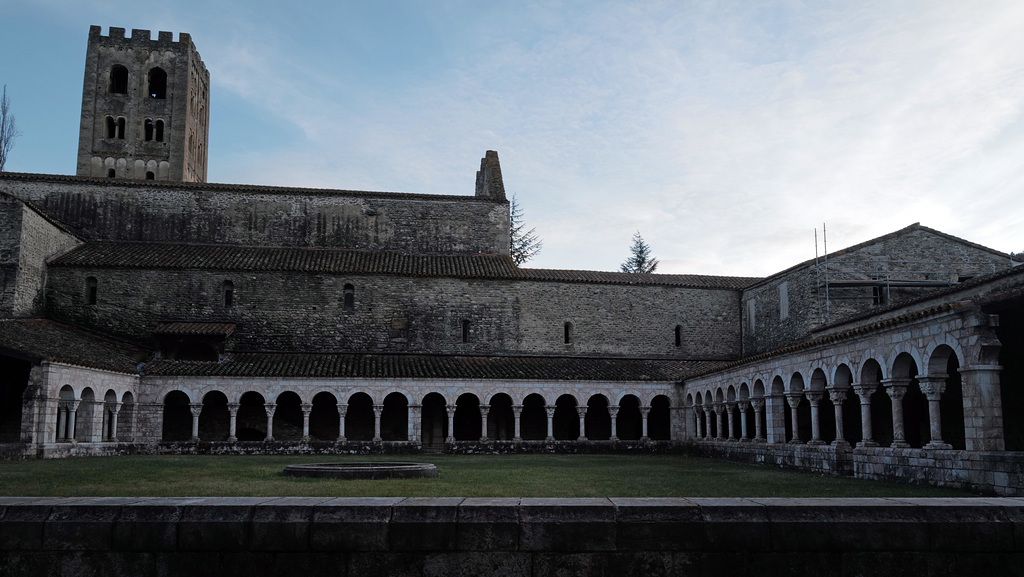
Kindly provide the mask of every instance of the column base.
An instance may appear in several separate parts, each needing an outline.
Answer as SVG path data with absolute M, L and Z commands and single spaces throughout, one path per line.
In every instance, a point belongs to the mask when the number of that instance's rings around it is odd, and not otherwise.
M 609 438 L 610 441 L 617 441 L 620 439 L 616 436 L 614 435 Z
M 753 441 L 753 439 L 747 438 L 743 438 L 739 439 L 739 442 L 744 443 L 754 442 Z
M 908 442 L 904 441 L 893 441 L 890 447 L 893 448 L 910 448 L 910 446 Z
M 311 440 L 311 437 L 309 435 L 305 435 L 301 437 L 300 442 L 307 443 Z
M 199 442 L 199 438 L 198 436 L 194 436 L 189 439 L 189 442 Z
M 264 442 L 272 442 L 276 440 L 272 437 L 266 437 L 264 440 Z
M 826 444 L 823 440 L 819 439 L 812 439 L 805 444 L 810 445 L 824 445 Z
M 805 444 L 803 441 L 797 438 L 794 438 L 787 442 L 787 444 L 796 445 L 800 445 Z
M 485 443 L 489 442 L 489 438 L 485 436 L 484 436 L 480 438 L 480 442 Z
M 644 436 L 640 438 L 641 443 L 642 442 L 649 442 L 650 440 L 650 438 L 646 436 Z
M 586 441 L 589 439 L 583 436 L 581 436 L 577 438 L 577 441 Z
M 878 442 L 872 440 L 868 441 L 861 441 L 856 444 L 856 447 L 861 448 L 874 448 L 880 446 Z
M 448 443 L 454 443 L 455 441 L 454 437 L 452 436 L 448 436 L 450 437 L 446 437 L 445 442 Z
M 523 439 L 519 436 L 517 436 L 512 439 L 514 443 L 515 442 L 521 442 L 522 440 Z
M 731 438 L 727 439 L 727 442 L 739 442 L 739 439 L 734 438 Z
M 549 436 L 545 438 L 545 441 L 550 442 L 555 440 L 553 436 Z
M 952 446 L 948 443 L 932 441 L 926 444 L 923 448 L 931 450 L 951 450 Z
M 839 448 L 850 448 L 851 444 L 844 439 L 835 439 L 831 444 L 831 446 Z
M 337 440 L 338 443 L 342 443 L 347 442 L 347 440 L 345 436 L 339 436 L 339 437 Z
M 227 439 L 227 442 L 237 442 L 237 437 L 233 436 L 229 436 Z

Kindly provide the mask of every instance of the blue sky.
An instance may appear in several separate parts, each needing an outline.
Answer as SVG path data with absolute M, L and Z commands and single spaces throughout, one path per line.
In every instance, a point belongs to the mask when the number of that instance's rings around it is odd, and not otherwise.
M 447 194 L 473 194 L 475 172 L 486 149 L 499 151 L 507 193 L 514 193 L 546 246 L 529 267 L 615 270 L 627 257 L 632 234 L 639 230 L 667 273 L 766 275 L 814 257 L 814 230 L 826 223 L 831 251 L 917 222 L 1004 251 L 1024 251 L 1024 4 L 1018 1 L 696 2 L 340 2 L 0 1 L 0 84 L 6 84 L 22 132 L 6 168 L 11 171 L 71 174 L 75 167 L 85 49 L 89 24 L 190 33 L 212 76 L 209 181 Z

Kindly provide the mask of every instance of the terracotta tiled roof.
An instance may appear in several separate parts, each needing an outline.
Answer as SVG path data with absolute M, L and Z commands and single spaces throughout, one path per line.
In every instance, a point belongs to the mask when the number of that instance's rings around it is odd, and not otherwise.
M 90 331 L 47 319 L 0 319 L 0 351 L 5 350 L 31 359 L 44 360 L 126 373 L 135 373 L 138 365 L 149 357 L 149 351 L 131 344 L 115 340 Z
M 154 333 L 157 335 L 193 335 L 216 336 L 222 336 L 226 337 L 233 333 L 235 329 L 235 324 L 227 323 L 196 323 L 172 322 L 170 323 L 159 323 Z
M 632 274 L 613 272 L 534 269 L 517 268 L 509 257 L 500 255 L 432 255 L 356 250 L 279 247 L 246 247 L 242 246 L 107 242 L 90 242 L 54 259 L 50 264 L 58 267 L 195 269 L 363 274 L 504 279 L 633 285 L 653 285 L 702 288 L 738 289 L 760 280 L 756 278 L 691 275 Z
M 720 362 L 556 357 L 485 357 L 429 355 L 351 354 L 331 354 L 235 353 L 225 362 L 173 361 L 156 361 L 143 368 L 146 375 L 159 376 L 289 377 L 326 378 L 432 378 L 477 379 L 634 381 L 672 381 L 699 372 L 705 372 Z

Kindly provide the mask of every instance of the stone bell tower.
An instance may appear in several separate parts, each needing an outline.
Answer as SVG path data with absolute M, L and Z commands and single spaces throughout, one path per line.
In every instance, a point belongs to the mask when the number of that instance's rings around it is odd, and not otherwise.
M 125 29 L 110 27 L 108 36 L 103 36 L 99 26 L 91 26 L 85 67 L 77 174 L 81 176 L 199 182 L 206 181 L 209 108 L 209 74 L 188 34 L 181 33 L 176 43 L 171 32 L 159 32 L 156 40 L 151 39 L 150 30 L 133 29 L 130 38 L 125 38 Z

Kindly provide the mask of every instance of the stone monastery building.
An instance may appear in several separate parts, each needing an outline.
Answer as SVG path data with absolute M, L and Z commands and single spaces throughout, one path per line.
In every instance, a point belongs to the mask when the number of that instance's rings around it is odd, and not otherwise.
M 93 27 L 88 42 L 76 176 L 0 173 L 0 450 L 9 458 L 141 452 L 393 452 L 435 450 L 480 452 L 666 450 L 681 446 L 699 454 L 848 475 L 973 488 L 1010 496 L 1024 491 L 1024 368 L 1024 270 L 1002 253 L 917 224 L 764 278 L 671 275 L 518 268 L 509 257 L 509 208 L 496 152 L 485 152 L 472 195 L 430 195 L 205 183 L 210 77 L 189 36 L 146 31 Z

